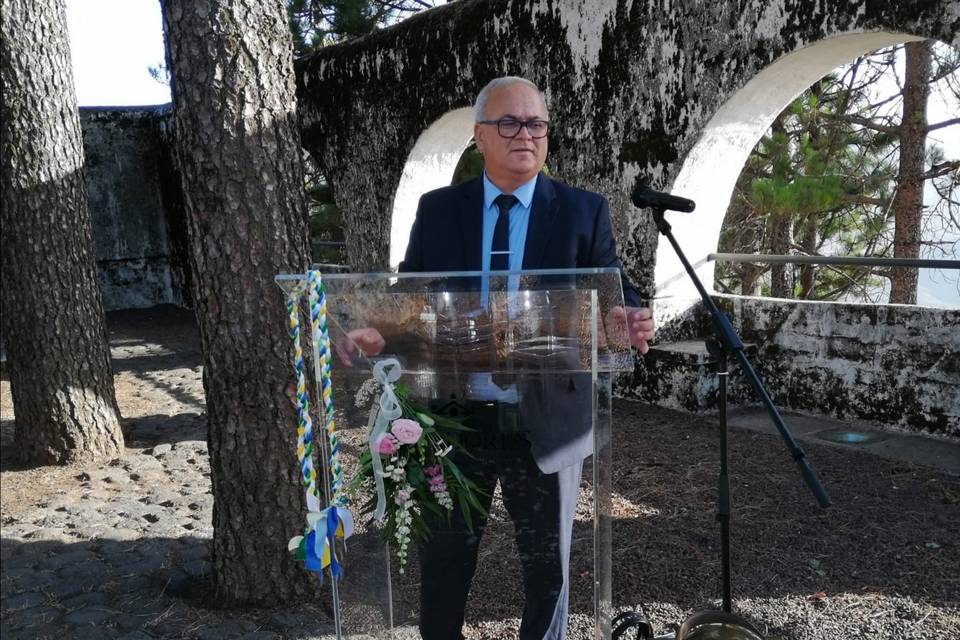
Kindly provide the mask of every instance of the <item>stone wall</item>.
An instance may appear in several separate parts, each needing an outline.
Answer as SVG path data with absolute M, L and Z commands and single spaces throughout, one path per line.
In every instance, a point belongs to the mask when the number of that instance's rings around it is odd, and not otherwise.
M 297 64 L 299 102 L 305 145 L 329 180 L 344 219 L 349 259 L 354 270 L 385 269 L 411 219 L 401 206 L 412 173 L 431 173 L 440 184 L 448 180 L 471 134 L 470 106 L 478 90 L 495 75 L 514 74 L 530 77 L 544 89 L 551 112 L 550 168 L 562 180 L 603 193 L 610 201 L 625 268 L 642 289 L 663 291 L 687 280 L 658 245 L 652 221 L 629 204 L 629 192 L 639 177 L 699 200 L 695 215 L 671 217 L 678 237 L 707 283 L 712 282 L 712 266 L 702 259 L 713 250 L 734 181 L 748 153 L 777 112 L 817 77 L 855 56 L 888 44 L 927 36 L 960 46 L 960 5 L 954 0 L 920 0 L 912 2 L 789 0 L 509 1 L 464 0 L 416 15 L 392 28 L 324 50 Z M 755 364 L 781 406 L 957 435 L 959 416 L 958 313 L 910 307 L 877 307 L 721 297 L 754 347 Z M 182 199 L 167 140 L 164 109 L 82 109 L 90 200 L 98 259 L 108 309 L 183 301 L 189 288 Z M 641 362 L 634 377 L 620 385 L 620 392 L 694 410 L 709 407 L 716 393 L 715 379 L 699 370 L 696 349 L 680 356 L 660 348 Z M 660 332 L 661 343 L 702 335 L 703 315 L 694 306 Z M 733 399 L 749 398 L 742 380 L 733 380 Z
M 748 348 L 748 356 L 778 407 L 809 413 L 864 420 L 878 424 L 960 437 L 960 311 L 901 305 L 842 304 L 715 295 L 718 305 L 728 314 Z M 713 411 L 717 404 L 716 376 L 697 361 L 703 353 L 698 336 L 707 336 L 711 321 L 701 307 L 662 331 L 658 347 L 646 358 L 639 360 L 633 378 L 621 382 L 622 393 L 688 411 Z M 748 381 L 736 371 L 730 383 L 730 398 L 733 403 L 759 403 Z
M 391 238 L 408 238 L 411 212 L 398 209 L 396 197 L 409 162 L 450 182 L 456 160 L 471 135 L 471 118 L 444 119 L 470 105 L 480 88 L 493 77 L 506 74 L 525 75 L 544 89 L 552 121 L 549 164 L 553 173 L 565 181 L 608 196 L 627 273 L 646 290 L 686 283 L 669 251 L 658 251 L 656 231 L 649 217 L 629 204 L 629 194 L 637 179 L 649 180 L 658 190 L 675 188 L 698 201 L 697 212 L 676 222 L 695 264 L 714 249 L 735 179 L 749 152 L 776 114 L 813 81 L 859 54 L 906 40 L 931 37 L 960 46 L 960 8 L 955 0 L 918 0 L 913 2 L 790 0 L 595 0 L 463 0 L 418 14 L 395 26 L 343 44 L 325 48 L 297 65 L 299 110 L 304 126 L 304 143 L 327 176 L 344 219 L 349 261 L 356 271 L 387 268 L 389 256 L 403 253 L 390 246 Z M 414 151 L 423 135 L 433 138 L 430 129 L 442 129 L 448 146 L 430 139 L 431 160 Z M 409 225 L 392 233 L 397 224 Z
M 189 296 L 184 224 L 179 183 L 171 157 L 172 147 L 166 137 L 166 124 L 169 118 L 169 107 L 80 108 L 89 207 L 94 231 L 93 236 L 99 276 L 106 309 L 140 308 L 165 303 L 185 304 Z
M 471 104 L 479 89 L 492 78 L 510 73 L 534 80 L 545 92 L 552 123 L 548 163 L 554 176 L 608 197 L 625 270 L 642 289 L 680 298 L 690 294 L 689 281 L 668 245 L 661 247 L 651 218 L 631 205 L 628 196 L 639 179 L 698 201 L 695 214 L 670 216 L 676 235 L 707 287 L 712 286 L 714 265 L 705 257 L 716 250 L 719 231 L 737 177 L 751 149 L 778 113 L 808 86 L 840 64 L 881 47 L 926 37 L 960 47 L 960 4 L 954 0 L 881 1 L 877 0 L 608 0 L 463 0 L 418 14 L 393 27 L 353 41 L 325 48 L 297 65 L 299 111 L 303 122 L 304 144 L 328 178 L 343 217 L 350 266 L 357 271 L 386 269 L 405 246 L 420 185 L 449 183 L 458 157 L 472 134 Z M 747 331 L 757 343 L 757 360 L 784 406 L 949 433 L 957 432 L 956 348 L 950 346 L 949 327 L 958 325 L 955 313 L 896 307 L 868 308 L 758 300 L 737 303 Z M 690 376 L 654 356 L 644 360 L 649 371 L 620 386 L 620 392 L 695 408 L 709 404 L 713 378 Z M 676 337 L 694 337 L 696 312 L 677 308 Z

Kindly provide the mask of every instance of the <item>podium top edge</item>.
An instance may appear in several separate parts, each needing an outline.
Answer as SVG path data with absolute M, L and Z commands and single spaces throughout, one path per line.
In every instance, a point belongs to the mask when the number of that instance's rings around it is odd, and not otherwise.
M 420 272 L 406 272 L 402 273 L 392 272 L 325 273 L 321 271 L 322 277 L 326 280 L 370 280 L 393 279 L 445 278 L 492 277 L 528 276 L 553 276 L 566 275 L 579 276 L 602 275 L 620 275 L 620 269 L 613 267 L 604 268 L 545 269 L 510 271 L 442 271 Z M 303 280 L 307 277 L 306 273 L 277 274 L 274 279 L 278 283 L 282 282 Z

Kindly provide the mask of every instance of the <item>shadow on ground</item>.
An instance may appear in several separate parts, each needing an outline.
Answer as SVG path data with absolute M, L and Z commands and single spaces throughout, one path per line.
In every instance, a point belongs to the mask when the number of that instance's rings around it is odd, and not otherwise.
M 305 638 L 329 633 L 326 598 L 275 610 L 220 611 L 203 606 L 209 585 L 210 497 L 199 353 L 192 314 L 171 308 L 110 314 L 111 342 L 128 447 L 123 459 L 88 468 L 18 471 L 10 466 L 12 421 L 2 421 L 3 450 L 2 629 L 3 638 Z M 778 436 L 734 429 L 729 439 L 733 508 L 733 592 L 736 609 L 756 621 L 773 637 L 798 640 L 861 637 L 960 638 L 960 550 L 960 479 L 935 470 L 888 460 L 856 451 L 808 443 L 803 448 L 834 502 L 828 511 L 818 508 Z M 660 629 L 700 609 L 716 606 L 720 597 L 719 532 L 716 520 L 717 428 L 707 420 L 633 402 L 614 403 L 613 508 L 613 600 L 616 608 L 645 609 Z M 467 639 L 515 637 L 523 597 L 512 527 L 499 506 L 487 531 L 467 613 Z M 592 637 L 593 525 L 584 519 L 575 524 L 572 559 L 572 637 Z M 381 574 L 382 547 L 369 533 L 352 540 L 345 563 L 347 579 Z M 403 578 L 395 573 L 398 623 L 413 623 L 419 574 L 414 561 Z M 83 519 L 95 513 L 111 519 L 107 533 Z M 383 599 L 383 586 L 369 581 L 358 588 Z M 26 478 L 21 487 L 7 483 L 19 473 Z M 358 451 L 344 438 L 345 456 Z M 381 615 L 376 606 L 357 615 Z

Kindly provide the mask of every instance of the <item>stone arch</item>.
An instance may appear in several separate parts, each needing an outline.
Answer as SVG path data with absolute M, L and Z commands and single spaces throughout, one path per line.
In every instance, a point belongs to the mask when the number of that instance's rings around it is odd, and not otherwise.
M 817 0 L 721 0 L 689 7 L 669 3 L 598 0 L 594 2 L 523 2 L 519 0 L 465 0 L 432 9 L 367 37 L 324 48 L 297 65 L 298 101 L 304 144 L 318 160 L 341 206 L 351 269 L 381 269 L 391 262 L 391 226 L 403 237 L 404 217 L 412 215 L 411 195 L 395 194 L 421 135 L 448 114 L 471 103 L 478 90 L 494 76 L 509 74 L 528 76 L 545 91 L 555 123 L 549 160 L 559 180 L 607 195 L 627 274 L 646 290 L 669 279 L 669 259 L 655 273 L 656 231 L 648 216 L 631 206 L 629 192 L 639 177 L 656 186 L 699 198 L 700 213 L 692 220 L 706 219 L 707 198 L 684 190 L 705 175 L 714 186 L 720 166 L 738 168 L 776 110 L 831 67 L 873 47 L 922 35 L 960 47 L 960 19 L 956 0 L 889 3 L 861 0 L 830 4 Z M 718 188 L 706 196 L 725 206 L 731 190 Z M 723 218 L 695 229 L 711 229 L 711 243 Z M 709 164 L 710 150 L 727 149 L 728 153 Z M 416 153 L 425 167 L 430 153 Z M 406 202 L 406 212 L 396 210 L 396 202 Z M 724 139 L 739 136 L 739 145 Z
M 418 138 L 407 158 L 397 187 L 392 210 L 390 236 L 390 267 L 395 269 L 403 257 L 409 238 L 420 196 L 427 191 L 449 185 L 460 157 L 472 138 L 474 120 L 472 107 L 463 107 L 448 112 L 433 122 Z
M 720 107 L 704 127 L 701 135 L 684 160 L 671 190 L 698 202 L 694 214 L 667 214 L 675 235 L 708 291 L 713 290 L 715 264 L 706 260 L 708 254 L 716 251 L 723 221 L 737 178 L 754 146 L 779 113 L 812 84 L 838 66 L 877 49 L 924 38 L 904 33 L 875 32 L 842 34 L 815 42 L 781 57 L 758 73 Z M 670 243 L 660 242 L 656 256 L 655 281 L 659 294 L 683 297 L 697 295 Z

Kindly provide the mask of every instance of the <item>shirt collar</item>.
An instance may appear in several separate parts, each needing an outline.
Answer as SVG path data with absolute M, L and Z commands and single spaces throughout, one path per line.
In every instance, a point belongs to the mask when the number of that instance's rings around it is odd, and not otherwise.
M 524 208 L 530 208 L 535 189 L 536 184 L 539 174 L 531 179 L 514 190 L 513 194 Z M 483 176 L 484 198 L 484 206 L 486 210 L 491 207 L 496 197 L 504 193 L 492 183 L 484 171 Z

